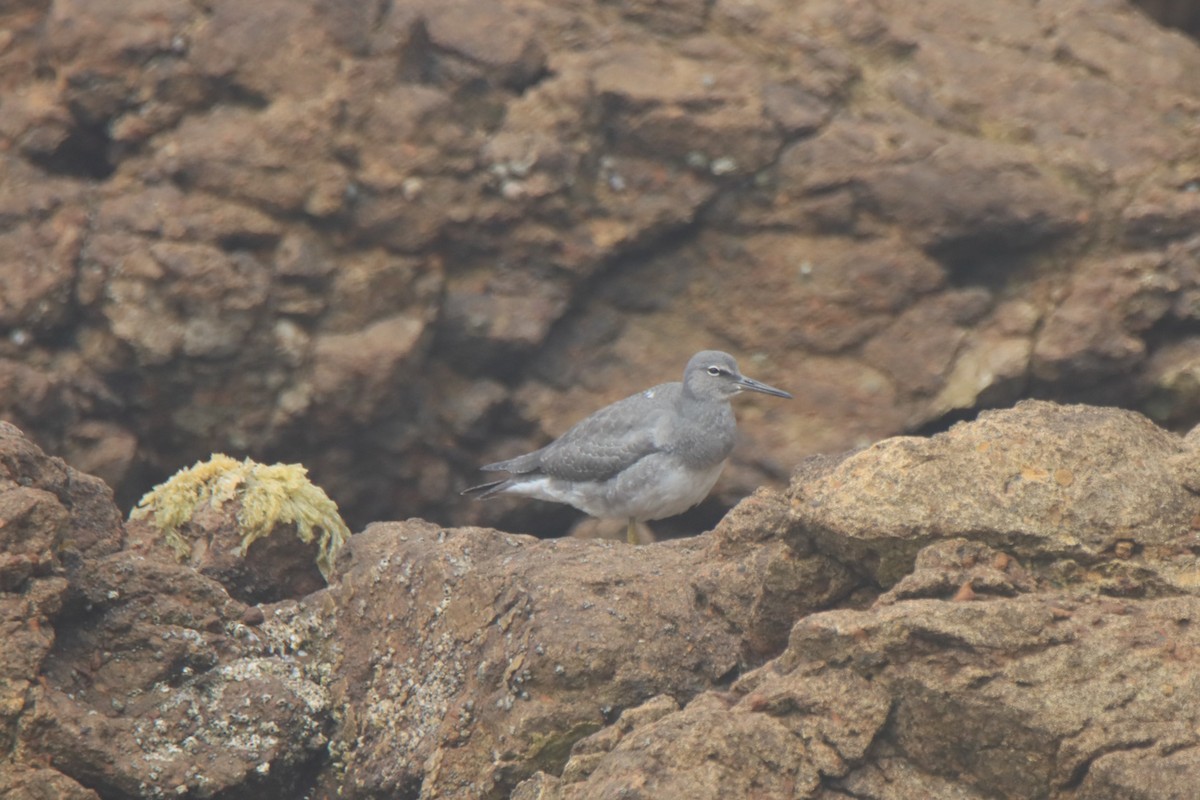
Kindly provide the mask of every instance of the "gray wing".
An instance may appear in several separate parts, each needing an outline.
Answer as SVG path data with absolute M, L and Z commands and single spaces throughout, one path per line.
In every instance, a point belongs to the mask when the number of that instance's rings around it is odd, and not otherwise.
M 673 404 L 672 389 L 679 391 L 675 385 L 666 384 L 632 396 L 601 409 L 578 423 L 555 441 L 538 451 L 506 461 L 484 466 L 484 470 L 503 470 L 522 475 L 541 474 L 568 480 L 605 480 L 622 471 L 648 455 L 661 451 Z

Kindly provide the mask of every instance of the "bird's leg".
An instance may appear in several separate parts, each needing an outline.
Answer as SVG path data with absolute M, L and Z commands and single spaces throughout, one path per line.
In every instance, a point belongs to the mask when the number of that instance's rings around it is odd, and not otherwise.
M 636 527 L 636 520 L 631 516 L 628 521 L 627 534 L 627 540 L 630 545 L 636 545 L 638 542 Z

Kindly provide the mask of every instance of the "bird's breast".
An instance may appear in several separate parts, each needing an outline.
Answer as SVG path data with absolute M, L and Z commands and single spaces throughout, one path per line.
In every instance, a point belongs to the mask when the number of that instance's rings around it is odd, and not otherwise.
M 695 470 L 705 470 L 725 461 L 732 451 L 736 437 L 736 429 L 732 411 L 727 414 L 714 414 L 712 418 L 693 423 L 677 425 L 671 433 L 669 447 L 665 448 L 690 469 Z

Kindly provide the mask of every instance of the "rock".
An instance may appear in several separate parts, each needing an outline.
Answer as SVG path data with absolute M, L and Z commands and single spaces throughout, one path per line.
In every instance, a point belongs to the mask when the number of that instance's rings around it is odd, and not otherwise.
M 1113 262 L 1096 264 L 1095 268 L 1075 275 L 1064 302 L 1047 318 L 1035 346 L 1033 366 L 1035 374 L 1044 380 L 1061 380 L 1067 367 L 1076 381 L 1095 382 L 1103 376 L 1125 371 L 1145 357 L 1145 344 L 1139 334 L 1152 326 L 1170 312 L 1173 298 L 1181 288 L 1179 281 L 1167 271 L 1165 259 L 1152 255 L 1123 258 Z M 1101 302 L 1107 310 L 1097 315 L 1094 310 Z
M 39 680 L 56 639 L 53 625 L 69 596 L 70 582 L 61 573 L 116 551 L 121 542 L 120 518 L 111 502 L 111 492 L 93 478 L 81 475 L 58 459 L 48 458 L 10 423 L 0 422 L 0 547 L 0 636 L 6 644 L 0 651 L 0 750 L 7 754 L 14 749 L 21 719 L 35 706 Z M 65 796 L 87 797 L 92 795 L 52 769 L 9 771 L 0 761 L 0 791 L 18 798 L 26 787 L 53 786 Z
M 326 409 L 331 426 L 338 423 L 333 417 L 348 414 L 352 421 L 365 423 L 372 420 L 385 399 L 395 402 L 396 396 L 407 389 L 412 366 L 420 358 L 426 327 L 422 319 L 402 314 L 376 322 L 365 330 L 346 334 L 329 334 L 318 338 L 313 349 L 312 400 L 315 407 Z
M 18 262 L 0 272 L 0 327 L 20 330 L 31 333 L 55 328 L 65 320 L 71 298 L 71 286 L 75 273 L 74 265 L 82 236 L 82 221 L 65 212 L 47 224 L 22 226 L 0 234 L 0 246 Z
M 1027 337 L 998 335 L 992 331 L 986 331 L 976 336 L 966 339 L 949 371 L 933 405 L 913 422 L 923 418 L 934 419 L 958 410 L 981 406 L 990 407 L 1004 406 L 1016 401 L 1027 388 L 1033 345 Z
M 131 551 L 170 554 L 220 583 L 234 597 L 246 603 L 270 602 L 308 594 L 324 586 L 339 551 L 351 534 L 338 514 L 337 507 L 320 488 L 311 484 L 302 465 L 262 465 L 247 459 L 242 463 L 220 454 L 179 473 L 147 494 L 132 512 L 128 528 Z
M 11 425 L 0 424 L 0 499 L 8 559 L 0 569 L 0 661 L 0 790 L 19 797 L 52 790 L 65 797 L 189 795 L 375 797 L 400 793 L 458 798 L 709 797 L 958 797 L 1135 798 L 1185 797 L 1193 783 L 1191 753 L 1200 743 L 1194 658 L 1200 600 L 1197 436 L 1178 438 L 1128 410 L 1025 402 L 927 439 L 903 436 L 841 457 L 817 457 L 799 465 L 786 492 L 761 489 L 706 535 L 643 547 L 580 539 L 544 541 L 477 528 L 444 529 L 420 520 L 376 524 L 348 541 L 328 588 L 268 605 L 249 605 L 132 527 L 126 536 L 106 486 L 43 454 Z
M 111 491 L 95 478 L 77 472 L 59 459 L 48 457 L 13 425 L 0 421 L 0 490 L 4 502 L 12 510 L 3 517 L 10 522 L 0 529 L 0 549 L 5 553 L 22 552 L 35 558 L 46 572 L 55 569 L 61 557 L 72 563 L 84 558 L 106 555 L 120 549 L 123 536 L 119 512 L 113 507 Z
M 798 621 L 782 654 L 722 689 L 705 691 L 682 705 L 656 699 L 576 744 L 561 774 L 544 771 L 517 785 L 514 798 L 699 797 L 747 796 L 924 798 L 929 797 L 1187 797 L 1195 771 L 1189 755 L 1196 747 L 1194 664 L 1194 618 L 1200 611 L 1192 525 L 1196 499 L 1171 473 L 1192 475 L 1193 451 L 1184 443 L 1129 412 L 1026 402 L 928 440 L 900 438 L 846 457 L 807 464 L 794 475 L 789 514 L 779 519 L 798 549 L 825 553 L 886 583 L 882 565 L 900 541 L 934 540 L 897 571 L 906 574 L 872 606 L 815 612 Z M 1063 497 L 1047 508 L 1032 485 L 1041 457 L 1071 460 L 1055 482 Z M 1128 522 L 1146 544 L 1101 548 L 1105 531 Z M 886 468 L 897 452 L 905 453 L 906 469 Z M 993 486 L 990 462 L 1010 478 Z M 1052 521 L 1056 535 L 1036 530 L 1037 520 Z M 1002 486 L 1010 499 L 995 505 Z M 983 459 L 970 467 L 957 458 Z M 971 484 L 954 485 L 955 473 Z
M 763 482 L 780 485 L 797 460 L 947 423 L 1026 396 L 1133 406 L 1183 429 L 1195 422 L 1176 345 L 1198 316 L 1195 230 L 1198 212 L 1192 129 L 1200 48 L 1130 6 L 1003 2 L 963 15 L 956 3 L 790 4 L 757 0 L 640 2 L 569 6 L 530 0 L 209 3 L 202 8 L 177 0 L 16 3 L 0 32 L 5 104 L 0 120 L 0 412 L 78 468 L 103 476 L 124 507 L 182 465 L 223 450 L 305 463 L 356 523 L 419 514 L 453 525 L 512 522 L 508 509 L 456 502 L 474 467 L 505 446 L 533 446 L 604 402 L 676 376 L 672 364 L 713 343 L 761 364 L 798 395 L 787 414 L 747 406 L 746 437 L 703 519 L 675 521 L 674 532 L 692 534 Z M 441 410 L 465 405 L 450 393 L 482 379 L 489 389 L 478 425 Z M 520 517 L 522 529 L 558 536 L 571 522 L 539 505 Z M 346 341 L 382 360 L 379 376 L 340 349 Z M 390 347 L 377 324 L 415 319 Z M 1154 12 L 1187 26 L 1162 3 Z
M 495 278 L 479 276 L 468 280 L 455 281 L 448 285 L 442 339 L 453 344 L 462 354 L 457 358 L 465 366 L 470 365 L 491 372 L 534 350 L 544 339 L 549 330 L 567 308 L 566 297 L 562 287 L 550 282 L 529 282 L 517 276 Z
M 617 134 L 612 146 L 619 152 L 670 158 L 717 176 L 751 174 L 769 163 L 782 144 L 778 132 L 765 115 L 758 91 L 748 95 L 738 87 L 763 83 L 763 76 L 757 70 L 732 63 L 721 63 L 733 52 L 717 41 L 692 43 L 699 51 L 696 58 L 655 51 L 643 45 L 636 48 L 616 48 L 592 71 L 596 92 L 603 108 L 610 109 L 608 123 Z M 738 141 L 736 150 L 727 146 Z
M 544 542 L 477 529 L 440 530 L 420 521 L 375 525 L 351 539 L 338 584 L 263 623 L 266 637 L 286 640 L 298 630 L 324 630 L 317 658 L 336 658 L 340 665 L 331 686 L 333 701 L 348 722 L 330 747 L 339 765 L 322 780 L 348 796 L 377 796 L 401 789 L 466 797 L 503 793 L 538 768 L 556 769 L 576 740 L 607 725 L 624 710 L 668 688 L 675 697 L 686 697 L 724 682 L 779 644 L 801 609 L 821 606 L 848 590 L 845 571 L 823 571 L 819 562 L 769 541 L 768 526 L 784 515 L 778 504 L 744 511 L 745 525 L 755 520 L 764 526 L 754 537 L 746 530 L 710 542 L 688 541 L 646 551 L 634 560 L 622 546 L 575 540 Z M 682 587 L 668 575 L 691 575 Z
M 781 189 L 803 202 L 804 195 L 825 193 L 854 181 L 860 201 L 908 231 L 921 231 L 916 241 L 922 248 L 955 266 L 978 247 L 990 245 L 1023 251 L 1076 231 L 1083 200 L 1051 179 L 1027 168 L 1025 158 L 1014 148 L 985 144 L 972 137 L 946 134 L 929 125 L 892 119 L 879 124 L 835 121 L 818 135 L 796 143 L 779 155 Z
M 917 303 L 898 316 L 893 323 L 874 337 L 864 346 L 864 360 L 889 375 L 898 388 L 906 393 L 917 394 L 942 388 L 967 336 L 967 326 L 979 319 L 988 308 L 992 299 L 986 291 L 975 290 L 961 293 L 948 292 L 938 295 L 926 302 Z
M 698 0 L 668 0 L 664 2 L 645 2 L 645 0 L 626 0 L 617 6 L 622 16 L 661 34 L 676 36 L 693 33 L 703 29 L 709 9 L 708 5 Z
M 236 354 L 257 322 L 255 313 L 267 299 L 267 269 L 247 254 L 227 255 L 214 246 L 194 244 L 156 243 L 143 252 L 137 239 L 116 243 L 103 255 L 94 250 L 95 267 L 115 275 L 108 287 L 105 310 L 115 336 L 132 347 L 141 362 L 150 365 L 162 364 L 176 356 L 222 358 Z
M 335 112 L 325 101 L 291 102 L 284 100 L 258 112 L 241 109 L 220 109 L 209 115 L 188 119 L 176 133 L 176 140 L 163 147 L 160 168 L 172 176 L 175 181 L 277 213 L 307 213 L 320 219 L 342 212 L 350 191 L 350 178 L 343 166 L 319 156 L 320 149 L 332 137 L 329 128 Z M 319 166 L 304 171 L 287 169 L 299 157 Z
M 738 691 L 732 696 L 708 692 L 692 701 L 685 709 L 656 718 L 652 714 L 642 726 L 633 726 L 625 736 L 609 743 L 611 749 L 589 769 L 576 767 L 575 754 L 565 769 L 561 786 L 548 785 L 539 793 L 523 783 L 513 798 L 546 798 L 618 797 L 638 786 L 646 786 L 648 797 L 678 797 L 717 798 L 735 796 L 816 797 L 823 781 L 846 773 L 852 763 L 861 760 L 888 718 L 890 698 L 867 680 L 843 673 L 826 678 L 797 670 L 789 676 L 778 676 L 752 693 Z M 749 768 L 743 756 L 749 741 L 761 765 Z M 584 740 L 578 748 L 584 752 L 596 745 Z
M 1152 388 L 1152 394 L 1146 403 L 1148 415 L 1160 424 L 1182 426 L 1197 418 L 1200 406 L 1200 342 L 1194 336 L 1160 348 L 1153 356 L 1147 366 L 1147 382 Z
M 115 423 L 95 420 L 82 422 L 71 430 L 64 457 L 82 472 L 95 476 L 108 485 L 118 485 L 125 480 L 135 460 L 138 446 L 137 438 L 125 428 Z
M 88 700 L 89 691 L 72 685 L 70 693 L 54 689 L 40 693 L 36 708 L 25 725 L 23 745 L 31 755 L 50 759 L 66 773 L 81 776 L 104 792 L 143 797 L 152 785 L 164 794 L 181 786 L 198 793 L 255 784 L 286 793 L 295 790 L 304 766 L 325 744 L 321 729 L 325 707 L 320 691 L 295 679 L 292 668 L 275 659 L 235 659 L 212 670 L 213 664 L 181 662 L 179 675 L 139 685 L 102 680 L 97 688 L 102 697 Z M 190 679 L 195 671 L 211 674 L 204 680 Z M 182 685 L 172 689 L 169 682 L 181 678 Z M 113 717 L 114 697 L 121 714 Z M 126 655 L 118 651 L 112 653 L 119 662 Z M 256 709 L 252 718 L 246 713 L 248 708 Z
M 1136 407 L 1182 431 L 1197 422 L 1192 334 L 1200 314 L 1195 153 L 1200 48 L 1126 4 L 1051 2 L 795 3 L 743 0 L 555 4 L 528 0 L 367 2 L 16 1 L 0 25 L 0 412 L 70 467 L 3 426 L 0 433 L 0 793 L 76 796 L 443 796 L 770 795 L 833 797 L 1191 797 L 1195 784 L 1194 608 L 1198 467 L 1195 447 L 1130 412 L 1026 403 L 928 439 L 887 437 L 945 426 L 1028 395 Z M 742 404 L 743 442 L 710 503 L 675 527 L 694 534 L 765 482 L 791 486 L 750 496 L 711 535 L 636 551 L 584 541 L 537 543 L 476 528 L 384 524 L 361 536 L 337 580 L 319 592 L 268 570 L 242 598 L 122 525 L 120 510 L 178 467 L 223 449 L 305 463 L 356 523 L 421 514 L 450 525 L 497 524 L 559 536 L 572 524 L 555 509 L 462 503 L 457 492 L 497 450 L 534 447 L 602 404 L 677 375 L 677 364 L 714 341 L 798 397 L 789 409 Z M 232 526 L 218 518 L 202 530 L 232 548 Z M 1181 26 L 1186 15 L 1159 2 L 1152 11 Z
M 978 542 L 963 538 L 943 540 L 930 545 L 918 552 L 911 572 L 880 596 L 878 603 L 893 603 L 901 600 L 928 597 L 965 601 L 978 599 L 982 593 L 1009 596 L 1035 591 L 1037 585 L 1032 575 L 1010 556 Z
M 429 45 L 444 54 L 451 54 L 463 59 L 476 69 L 483 78 L 517 90 L 525 88 L 545 70 L 545 54 L 539 40 L 537 28 L 528 17 L 498 2 L 460 2 L 426 3 L 422 9 L 422 18 Z
M 0 649 L 0 793 L 7 797 L 64 797 L 200 795 L 258 790 L 291 794 L 307 781 L 303 774 L 324 747 L 328 721 L 325 691 L 300 674 L 295 655 L 273 652 L 241 623 L 246 610 L 217 583 L 159 553 L 122 549 L 123 527 L 107 486 L 45 455 L 8 423 L 0 423 L 0 532 L 7 541 L 0 541 L 0 633 L 6 646 Z
M 1161 24 L 1177 28 L 1192 35 L 1200 31 L 1200 15 L 1193 4 L 1176 0 L 1138 0 L 1136 5 L 1150 15 Z
M 0 797 L 8 799 L 27 798 L 31 800 L 99 800 L 100 796 L 92 790 L 86 788 L 56 770 L 48 768 L 29 767 L 21 766 L 6 766 L 4 770 L 0 770 Z
M 974 423 L 959 425 L 931 439 L 904 437 L 889 439 L 843 460 L 819 478 L 792 485 L 797 522 L 788 535 L 798 542 L 813 537 L 888 588 L 911 570 L 914 556 L 924 545 L 970 532 L 972 540 L 1003 548 L 1019 558 L 1063 558 L 1083 566 L 1104 561 L 1120 541 L 1132 542 L 1135 550 L 1153 551 L 1160 566 L 1146 580 L 1145 591 L 1167 591 L 1190 571 L 1179 543 L 1180 532 L 1189 530 L 1200 509 L 1200 500 L 1176 478 L 1177 461 L 1186 451 L 1182 441 L 1132 412 L 1024 401 L 1011 410 L 986 412 Z

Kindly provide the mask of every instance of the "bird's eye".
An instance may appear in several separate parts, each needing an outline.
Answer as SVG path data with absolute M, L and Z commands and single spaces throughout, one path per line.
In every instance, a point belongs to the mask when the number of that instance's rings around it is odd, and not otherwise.
M 724 374 L 724 370 L 717 366 L 711 366 L 707 369 L 707 373 L 711 376 L 719 376 Z

